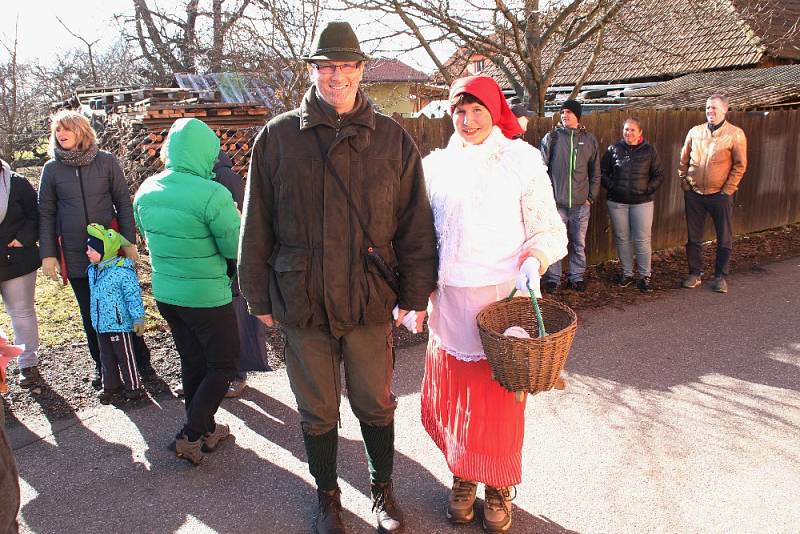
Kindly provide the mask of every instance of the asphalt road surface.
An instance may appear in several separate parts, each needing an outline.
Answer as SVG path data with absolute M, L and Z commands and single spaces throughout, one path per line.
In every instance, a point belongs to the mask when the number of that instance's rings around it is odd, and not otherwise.
M 513 532 L 538 533 L 797 533 L 800 523 L 800 258 L 770 265 L 762 271 L 733 275 L 728 295 L 714 294 L 706 284 L 694 290 L 674 290 L 657 300 L 629 307 L 581 312 L 576 340 L 566 366 L 567 390 L 542 393 L 528 399 L 523 477 L 515 502 Z M 256 376 L 242 398 L 224 402 L 218 418 L 231 426 L 234 436 L 195 469 L 165 449 L 182 422 L 182 403 L 167 397 L 124 412 L 113 407 L 96 408 L 57 422 L 31 416 L 8 428 L 20 471 L 23 504 L 20 517 L 23 532 L 85 533 L 130 532 L 226 532 L 309 533 L 317 505 L 313 482 L 307 470 L 296 408 L 283 370 Z M 481 526 L 451 527 L 442 514 L 451 480 L 446 464 L 419 422 L 419 388 L 423 371 L 424 345 L 398 352 L 395 391 L 398 397 L 395 485 L 411 533 L 479 533 Z M 367 470 L 357 422 L 343 400 L 338 466 L 349 533 L 374 532 Z

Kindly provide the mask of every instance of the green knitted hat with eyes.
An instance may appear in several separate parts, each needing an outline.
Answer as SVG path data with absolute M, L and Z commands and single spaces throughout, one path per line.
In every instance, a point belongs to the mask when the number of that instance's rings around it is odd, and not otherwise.
M 87 243 L 98 252 L 102 253 L 101 263 L 117 257 L 118 250 L 122 247 L 131 245 L 131 243 L 114 229 L 110 228 L 106 229 L 101 225 L 96 223 L 92 223 L 87 226 L 87 233 L 89 237 Z M 94 240 L 98 240 L 102 243 L 102 247 L 92 242 Z M 98 250 L 99 246 L 103 250 Z
M 313 52 L 301 59 L 307 62 L 312 62 L 321 60 L 336 61 L 366 61 L 370 58 L 361 51 L 360 44 L 358 39 L 349 23 L 342 21 L 335 21 L 327 24 L 322 30 L 318 36 Z

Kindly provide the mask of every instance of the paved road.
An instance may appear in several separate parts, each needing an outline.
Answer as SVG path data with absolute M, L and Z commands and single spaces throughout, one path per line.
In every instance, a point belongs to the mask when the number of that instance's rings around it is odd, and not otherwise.
M 515 500 L 514 531 L 530 533 L 641 533 L 793 533 L 800 531 L 800 310 L 800 258 L 768 266 L 763 272 L 733 275 L 729 295 L 713 294 L 706 284 L 695 290 L 675 290 L 654 301 L 626 308 L 582 312 L 579 330 L 567 367 L 568 390 L 537 395 L 528 401 L 523 483 Z M 315 509 L 315 490 L 306 469 L 296 410 L 283 371 L 259 375 L 241 399 L 224 401 L 220 419 L 230 424 L 236 436 L 197 469 L 175 459 L 164 447 L 181 424 L 182 404 L 173 398 L 161 399 L 126 413 L 112 407 L 89 410 L 67 420 L 26 419 L 9 430 L 21 475 L 23 531 L 68 533 L 121 532 L 308 532 Z M 412 533 L 480 533 L 479 525 L 451 528 L 441 514 L 450 481 L 445 463 L 419 424 L 419 390 L 425 348 L 419 346 L 399 352 L 395 389 L 401 400 L 398 412 L 396 486 Z M 340 445 L 340 476 L 349 533 L 373 532 L 367 473 L 356 421 L 344 401 Z

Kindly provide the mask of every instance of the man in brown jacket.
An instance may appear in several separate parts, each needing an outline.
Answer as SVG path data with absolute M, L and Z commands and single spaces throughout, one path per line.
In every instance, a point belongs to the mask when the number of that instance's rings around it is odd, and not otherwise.
M 703 233 L 707 214 L 711 215 L 715 227 L 717 244 L 714 279 L 711 287 L 715 292 L 727 293 L 727 278 L 732 250 L 733 232 L 732 226 L 733 196 L 747 167 L 747 142 L 743 130 L 727 122 L 728 99 L 721 95 L 712 95 L 706 102 L 706 115 L 709 122 L 694 127 L 689 131 L 680 155 L 679 172 L 684 192 L 688 237 L 686 248 L 689 271 L 689 275 L 683 283 L 684 288 L 695 288 L 701 283 Z
M 309 467 L 318 487 L 319 513 L 314 524 L 317 532 L 344 532 L 336 468 L 340 391 L 340 363 L 344 363 L 349 403 L 360 422 L 371 474 L 373 505 L 381 533 L 402 530 L 402 516 L 393 495 L 394 413 L 397 402 L 391 390 L 393 363 L 391 311 L 399 305 L 398 325 L 412 309 L 417 313 L 417 328 L 421 330 L 429 293 L 436 287 L 436 241 L 431 210 L 426 195 L 420 155 L 410 135 L 391 119 L 378 113 L 359 87 L 367 58 L 349 24 L 333 21 L 322 30 L 314 52 L 305 58 L 312 83 L 299 108 L 271 119 L 255 142 L 245 195 L 239 258 L 240 287 L 253 313 L 268 326 L 278 323 L 285 335 L 287 373 L 297 401 Z M 365 259 L 370 249 L 381 256 L 382 264 Z M 388 280 L 397 275 L 396 294 Z

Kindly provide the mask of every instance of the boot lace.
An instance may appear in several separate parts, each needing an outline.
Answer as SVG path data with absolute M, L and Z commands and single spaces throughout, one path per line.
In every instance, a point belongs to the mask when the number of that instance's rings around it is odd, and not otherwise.
M 341 510 L 341 503 L 336 493 L 330 494 L 324 491 L 319 491 L 319 510 L 322 515 L 329 514 L 338 514 Z
M 372 512 L 379 512 L 386 511 L 391 515 L 394 509 L 394 501 L 392 483 L 388 483 L 384 485 L 374 485 L 374 492 L 373 497 Z
M 516 488 L 512 486 L 513 487 L 496 488 L 488 486 L 487 485 L 485 493 L 485 499 L 486 505 L 489 509 L 498 511 L 503 510 L 506 514 L 510 514 L 510 502 L 514 500 L 516 496 Z M 511 489 L 514 489 L 514 497 L 511 496 Z
M 476 487 L 475 483 L 454 476 L 452 491 L 453 501 L 467 501 L 473 499 L 474 491 Z

